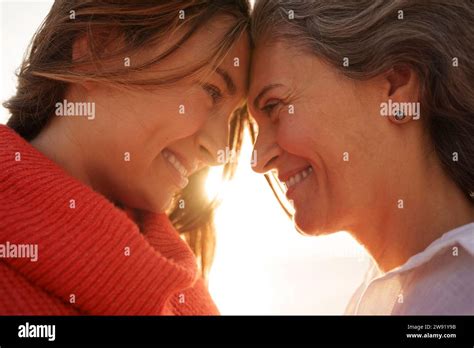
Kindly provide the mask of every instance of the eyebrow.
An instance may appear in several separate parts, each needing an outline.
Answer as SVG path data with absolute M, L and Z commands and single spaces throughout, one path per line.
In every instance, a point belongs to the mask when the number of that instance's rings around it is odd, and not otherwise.
M 272 89 L 278 87 L 282 86 L 282 84 L 272 84 L 265 86 L 260 92 L 254 100 L 253 104 L 256 110 L 257 108 L 258 110 L 258 105 L 263 96 Z
M 217 68 L 216 71 L 222 78 L 224 81 L 228 90 L 229 94 L 234 95 L 237 89 L 235 84 L 233 80 L 229 74 L 228 73 L 228 72 L 220 68 Z

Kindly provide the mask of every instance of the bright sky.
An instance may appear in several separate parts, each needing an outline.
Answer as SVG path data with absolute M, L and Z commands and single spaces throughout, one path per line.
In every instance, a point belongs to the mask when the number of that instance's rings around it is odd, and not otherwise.
M 252 172 L 250 165 L 251 146 L 247 138 L 243 148 L 241 162 L 235 178 L 226 188 L 223 202 L 216 214 L 217 238 L 216 258 L 210 277 L 210 291 L 222 314 L 250 315 L 295 314 L 341 314 L 368 266 L 369 258 L 363 249 L 345 232 L 322 237 L 305 237 L 298 234 L 291 221 L 283 212 L 263 177 Z M 9 1 L 1 0 L 0 5 L 0 62 L 2 81 L 0 85 L 0 97 L 2 102 L 14 94 L 16 82 L 14 72 L 19 65 L 30 39 L 51 7 L 52 1 Z M 216 189 L 218 170 L 212 170 L 206 187 L 210 193 Z M 5 123 L 9 114 L 0 106 L 0 123 Z

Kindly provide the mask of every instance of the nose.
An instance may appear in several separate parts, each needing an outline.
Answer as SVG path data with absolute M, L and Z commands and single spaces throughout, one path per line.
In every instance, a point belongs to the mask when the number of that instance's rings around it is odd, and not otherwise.
M 276 130 L 270 125 L 263 125 L 259 127 L 259 132 L 256 141 L 254 145 L 253 154 L 252 159 L 252 167 L 255 172 L 263 174 L 274 168 L 275 168 L 277 160 L 281 154 L 282 150 L 276 141 Z
M 216 166 L 225 164 L 228 159 L 227 155 L 229 151 L 228 147 L 229 127 L 228 119 L 225 117 L 211 117 L 206 122 L 206 123 L 197 136 L 197 143 L 199 158 L 204 164 L 211 166 Z

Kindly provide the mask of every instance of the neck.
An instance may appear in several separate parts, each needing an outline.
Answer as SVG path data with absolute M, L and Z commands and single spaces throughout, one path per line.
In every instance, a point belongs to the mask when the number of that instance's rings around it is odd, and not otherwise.
M 75 137 L 67 120 L 58 120 L 53 118 L 47 125 L 30 143 L 35 148 L 56 163 L 69 174 L 90 187 L 94 187 L 91 179 L 87 174 L 84 160 L 86 157 L 81 148 L 80 143 Z
M 89 174 L 94 172 L 87 169 L 87 153 L 83 148 L 82 143 L 77 134 L 71 129 L 80 127 L 78 123 L 71 124 L 68 120 L 58 120 L 53 118 L 38 135 L 29 143 L 35 148 L 53 161 L 70 175 L 97 192 L 102 194 L 119 209 L 126 210 L 126 208 L 117 200 L 99 188 L 103 187 L 98 180 L 99 175 Z M 141 218 L 138 212 L 129 211 L 133 218 L 140 224 Z M 78 119 L 71 122 L 81 122 Z
M 400 197 L 403 201 L 403 208 L 399 208 L 398 198 L 394 199 L 390 206 L 385 208 L 376 221 L 368 214 L 365 221 L 371 221 L 371 226 L 366 223 L 353 231 L 353 235 L 365 246 L 383 272 L 386 272 L 403 264 L 412 256 L 422 251 L 434 241 L 450 230 L 474 221 L 474 207 L 453 181 L 447 177 L 438 165 L 437 169 L 431 169 L 429 175 L 409 176 L 410 181 L 406 183 L 404 193 Z

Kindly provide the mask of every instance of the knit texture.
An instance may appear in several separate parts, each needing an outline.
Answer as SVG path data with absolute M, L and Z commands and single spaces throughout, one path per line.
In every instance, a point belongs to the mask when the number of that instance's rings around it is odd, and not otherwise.
M 60 167 L 41 153 L 8 127 L 0 125 L 0 245 L 38 245 L 38 258 L 35 263 L 31 258 L 6 256 L 0 257 L 0 315 L 217 315 L 218 311 L 211 298 L 204 283 L 198 276 L 196 260 L 190 248 L 180 237 L 165 214 L 145 214 L 142 233 L 126 213 L 116 207 L 104 197 L 69 175 Z

